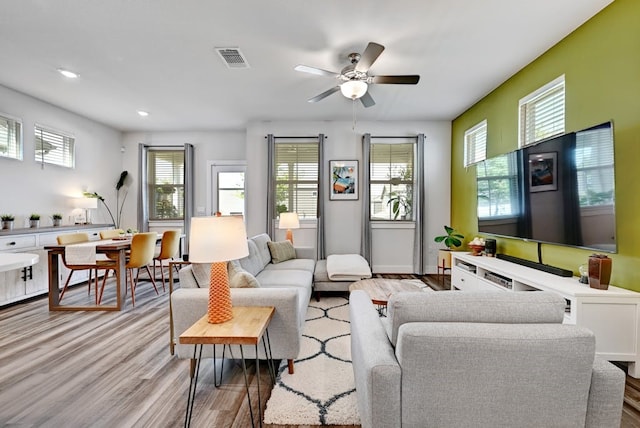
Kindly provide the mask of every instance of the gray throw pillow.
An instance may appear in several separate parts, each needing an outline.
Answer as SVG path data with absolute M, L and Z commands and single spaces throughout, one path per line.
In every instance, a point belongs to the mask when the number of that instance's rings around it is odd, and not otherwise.
M 276 264 L 288 260 L 296 258 L 295 249 L 290 241 L 286 240 L 286 241 L 271 242 L 271 241 L 268 242 L 268 246 L 271 254 L 271 259 L 272 263 Z

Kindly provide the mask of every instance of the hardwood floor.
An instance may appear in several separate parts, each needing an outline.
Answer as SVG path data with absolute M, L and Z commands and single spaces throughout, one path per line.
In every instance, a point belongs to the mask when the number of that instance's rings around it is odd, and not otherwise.
M 45 298 L 0 309 L 0 426 L 43 427 L 176 427 L 183 425 L 189 381 L 187 360 L 180 360 L 170 355 L 168 345 L 168 292 L 156 297 L 150 283 L 139 284 L 136 295 L 136 307 L 132 309 L 129 298 L 124 312 L 49 312 Z M 201 369 L 192 423 L 192 427 L 248 427 L 250 422 L 242 374 L 239 364 L 226 363 L 222 387 L 216 389 L 213 384 L 213 364 L 206 360 Z M 640 380 L 628 378 L 622 422 L 621 427 L 640 427 Z M 87 297 L 87 286 L 78 286 L 69 290 L 63 302 L 89 302 L 94 296 Z M 264 405 L 270 393 L 269 378 L 266 367 L 262 364 L 260 376 Z M 257 378 L 251 365 L 250 374 L 252 400 L 257 411 Z M 423 278 L 435 288 L 446 288 L 446 282 L 434 282 L 434 278 Z M 264 425 L 268 428 L 312 428 L 308 426 Z M 113 287 L 106 286 L 105 298 L 113 300 Z

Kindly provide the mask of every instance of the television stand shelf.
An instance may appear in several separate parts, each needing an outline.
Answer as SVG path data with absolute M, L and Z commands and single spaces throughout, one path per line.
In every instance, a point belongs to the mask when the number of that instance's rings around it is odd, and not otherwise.
M 585 327 L 593 331 L 596 337 L 596 354 L 607 360 L 628 362 L 628 375 L 640 379 L 640 293 L 610 285 L 608 290 L 591 289 L 588 285 L 579 283 L 577 277 L 562 277 L 496 258 L 481 256 L 472 256 L 468 253 L 452 252 L 452 268 L 451 285 L 453 290 L 472 291 L 532 291 L 541 290 L 555 292 L 564 297 L 567 303 L 564 320 L 565 324 L 573 324 Z

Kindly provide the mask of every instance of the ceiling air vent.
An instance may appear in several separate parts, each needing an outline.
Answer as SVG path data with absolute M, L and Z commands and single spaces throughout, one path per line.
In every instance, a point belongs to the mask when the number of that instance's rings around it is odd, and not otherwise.
M 215 49 L 222 59 L 228 68 L 249 68 L 249 65 L 242 54 L 239 49 L 235 48 L 215 48 Z

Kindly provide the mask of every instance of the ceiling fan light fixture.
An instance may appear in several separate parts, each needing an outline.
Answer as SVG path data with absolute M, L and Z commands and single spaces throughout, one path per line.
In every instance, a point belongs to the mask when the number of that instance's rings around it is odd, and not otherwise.
M 340 89 L 343 95 L 346 97 L 354 100 L 360 98 L 367 92 L 368 86 L 366 82 L 359 80 L 350 80 L 345 82 L 340 85 Z

